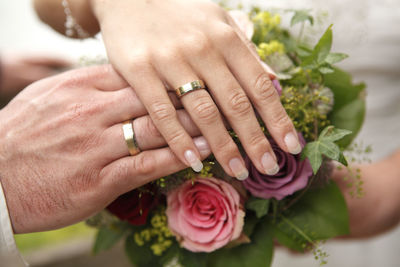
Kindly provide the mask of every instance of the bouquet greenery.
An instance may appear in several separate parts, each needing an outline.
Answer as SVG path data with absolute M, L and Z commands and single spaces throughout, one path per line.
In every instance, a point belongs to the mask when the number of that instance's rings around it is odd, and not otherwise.
M 243 152 L 250 175 L 246 180 L 240 181 L 228 176 L 212 156 L 206 159 L 201 173 L 195 173 L 190 168 L 163 178 L 120 196 L 103 212 L 90 219 L 88 223 L 99 228 L 94 247 L 95 253 L 109 248 L 121 239 L 125 239 L 125 251 L 132 263 L 137 266 L 185 266 L 192 267 L 211 266 L 266 267 L 271 265 L 274 248 L 276 244 L 301 252 L 312 251 L 321 264 L 325 264 L 327 254 L 319 247 L 322 241 L 349 233 L 348 212 L 344 198 L 338 187 L 330 178 L 332 170 L 336 167 L 335 161 L 347 167 L 346 158 L 343 153 L 348 147 L 360 129 L 365 113 L 365 102 L 363 98 L 364 84 L 353 84 L 351 75 L 333 65 L 348 57 L 344 54 L 331 52 L 332 36 L 330 25 L 314 47 L 302 42 L 301 36 L 295 36 L 287 29 L 282 27 L 279 14 L 254 8 L 249 14 L 232 11 L 232 15 L 246 35 L 255 45 L 261 60 L 275 72 L 270 71 L 276 88 L 281 97 L 282 104 L 293 121 L 304 147 L 301 155 L 292 155 L 281 150 L 270 137 L 261 121 L 260 125 L 271 143 L 278 160 L 280 171 L 274 175 L 266 175 L 258 172 Z M 314 18 L 305 10 L 292 10 L 291 27 L 314 23 Z M 240 148 L 240 142 L 233 131 L 231 135 Z M 355 187 L 357 196 L 362 193 L 360 185 Z

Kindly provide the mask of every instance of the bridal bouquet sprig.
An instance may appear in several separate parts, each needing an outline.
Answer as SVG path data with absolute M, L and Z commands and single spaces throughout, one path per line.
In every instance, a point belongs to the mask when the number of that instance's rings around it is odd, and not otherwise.
M 274 175 L 266 175 L 258 172 L 243 152 L 250 175 L 246 180 L 240 181 L 228 176 L 212 156 L 205 160 L 203 170 L 199 173 L 193 172 L 190 168 L 163 178 L 120 196 L 105 211 L 87 221 L 99 228 L 94 248 L 95 253 L 109 248 L 121 239 L 125 239 L 125 251 L 133 265 L 141 267 L 145 266 L 230 267 L 266 267 L 271 265 L 274 246 L 278 244 L 300 252 L 312 251 L 321 264 L 325 263 L 327 254 L 320 247 L 322 241 L 349 233 L 347 208 L 342 193 L 330 177 L 335 161 L 346 166 L 347 162 L 343 153 L 357 134 L 362 124 L 365 111 L 365 102 L 362 97 L 364 84 L 352 84 L 351 75 L 333 65 L 348 56 L 331 52 L 332 32 L 330 25 L 315 46 L 305 44 L 300 36 L 296 36 L 281 26 L 281 15 L 253 8 L 250 15 L 232 10 L 232 15 L 248 38 L 252 40 L 263 63 L 274 71 L 273 76 L 278 77 L 273 82 L 289 115 L 293 121 L 303 146 L 303 152 L 299 155 L 289 154 L 281 150 L 270 137 L 261 121 L 260 125 L 271 143 L 278 160 L 280 171 Z M 291 28 L 315 22 L 313 17 L 303 10 L 292 11 Z M 232 131 L 231 136 L 240 147 L 240 141 Z

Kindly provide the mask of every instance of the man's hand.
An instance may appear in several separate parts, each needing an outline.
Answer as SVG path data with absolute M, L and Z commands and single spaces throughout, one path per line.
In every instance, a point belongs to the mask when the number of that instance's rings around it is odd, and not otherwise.
M 120 195 L 155 179 L 182 170 L 185 166 L 166 145 L 165 141 L 156 129 L 143 106 L 139 101 L 134 91 L 109 65 L 72 71 L 36 82 L 24 90 L 0 112 L 0 178 L 5 194 L 13 227 L 15 233 L 21 233 L 48 230 L 68 225 L 87 218 L 105 207 Z M 130 156 L 123 136 L 122 121 L 138 117 L 133 123 L 141 153 L 135 156 Z M 184 111 L 178 111 L 182 123 L 191 135 L 199 136 L 200 132 Z M 193 139 L 203 159 L 211 152 L 203 136 Z M 175 97 L 171 100 L 179 107 Z

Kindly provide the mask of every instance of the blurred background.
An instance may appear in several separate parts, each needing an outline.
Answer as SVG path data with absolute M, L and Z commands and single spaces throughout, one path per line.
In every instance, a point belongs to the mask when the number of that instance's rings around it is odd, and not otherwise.
M 340 66 L 352 72 L 356 81 L 366 81 L 368 88 L 366 121 L 357 141 L 372 146 L 373 151 L 369 158 L 377 160 L 400 148 L 400 139 L 398 135 L 400 128 L 400 37 L 398 29 L 400 22 L 400 1 L 394 0 L 351 0 L 322 1 L 314 0 L 244 0 L 240 2 L 245 6 L 256 4 L 267 8 L 312 8 L 316 14 L 321 14 L 323 27 L 334 22 L 334 51 L 347 53 L 351 57 Z M 38 20 L 29 0 L 15 0 L 13 1 L 0 1 L 0 58 L 10 58 L 22 55 L 52 55 L 70 60 L 77 65 L 81 57 L 95 58 L 106 53 L 99 37 L 83 41 L 69 39 L 55 32 Z M 94 235 L 93 230 L 82 223 L 55 231 L 16 236 L 17 243 L 25 258 L 33 267 L 68 266 L 116 266 L 120 267 L 129 266 L 123 254 L 123 248 L 119 246 L 108 252 L 102 253 L 94 258 L 91 254 L 91 247 Z M 327 267 L 398 267 L 400 260 L 400 227 L 392 231 L 373 239 L 354 241 L 330 241 L 323 246 L 329 255 Z M 313 259 L 313 255 L 294 255 L 282 249 L 277 249 L 272 267 L 282 267 L 286 266 L 307 267 L 318 266 L 318 262 Z M 234 0 L 229 2 L 233 4 L 239 2 Z M 374 216 L 372 206 L 370 216 Z

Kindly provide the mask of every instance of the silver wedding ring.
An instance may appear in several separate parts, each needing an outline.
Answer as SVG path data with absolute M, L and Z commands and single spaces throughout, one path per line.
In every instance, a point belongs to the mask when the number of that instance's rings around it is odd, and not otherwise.
M 183 85 L 176 89 L 175 90 L 178 97 L 181 97 L 190 92 L 200 89 L 206 89 L 206 87 L 203 81 L 201 80 L 196 80 L 191 82 L 190 82 Z
M 139 148 L 136 140 L 135 135 L 133 128 L 133 120 L 129 120 L 124 122 L 122 127 L 124 136 L 124 138 L 128 147 L 129 153 L 132 156 L 134 156 L 141 152 Z

